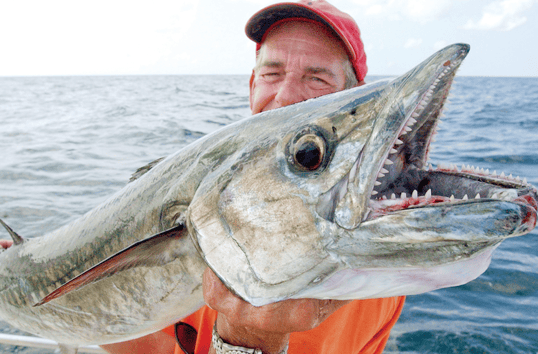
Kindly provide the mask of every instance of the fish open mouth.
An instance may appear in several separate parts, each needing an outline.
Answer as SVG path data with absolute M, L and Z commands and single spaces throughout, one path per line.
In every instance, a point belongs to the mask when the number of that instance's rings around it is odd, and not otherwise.
M 468 203 L 481 199 L 494 199 L 525 204 L 538 210 L 536 188 L 529 184 L 526 179 L 482 168 L 466 165 L 459 167 L 427 164 L 428 153 L 435 136 L 455 73 L 462 60 L 448 61 L 443 64 L 444 68 L 423 94 L 419 102 L 406 118 L 392 144 L 386 153 L 383 163 L 379 166 L 368 206 L 370 212 L 365 214 L 363 221 L 375 218 L 398 210 L 451 203 Z M 536 218 L 534 212 L 534 224 Z
M 433 141 L 456 72 L 469 50 L 468 45 L 461 45 L 460 50 L 449 59 L 431 59 L 430 79 L 417 78 L 414 72 L 397 82 L 406 92 L 396 94 L 407 98 L 408 103 L 396 108 L 396 112 L 390 121 L 380 123 L 379 131 L 390 131 L 390 135 L 384 135 L 382 139 L 378 137 L 376 141 L 387 141 L 376 145 L 371 146 L 365 156 L 377 154 L 376 159 L 363 162 L 361 154 L 346 177 L 326 195 L 318 206 L 318 213 L 326 219 L 337 223 L 346 229 L 352 229 L 362 222 L 405 209 L 453 204 L 470 203 L 486 199 L 521 203 L 535 210 L 525 222 L 529 224 L 536 223 L 537 195 L 536 188 L 523 179 L 472 166 L 448 166 L 427 164 L 430 146 Z M 345 219 L 337 217 L 339 204 L 347 203 L 345 211 L 352 216 Z M 369 198 L 362 199 L 360 203 L 346 201 L 359 199 L 348 195 L 357 191 L 368 194 Z M 415 81 L 421 81 L 420 87 L 405 88 Z M 332 207 L 327 207 L 329 195 L 332 199 Z M 360 207 L 361 212 L 348 211 Z

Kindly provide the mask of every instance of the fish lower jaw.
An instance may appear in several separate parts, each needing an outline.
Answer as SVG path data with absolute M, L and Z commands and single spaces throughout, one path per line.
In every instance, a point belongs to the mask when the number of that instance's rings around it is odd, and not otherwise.
M 368 203 L 369 212 L 362 221 L 370 220 L 382 215 L 404 209 L 430 206 L 440 204 L 458 204 L 472 202 L 482 199 L 522 203 L 538 209 L 537 194 L 536 188 L 529 184 L 525 178 L 515 177 L 494 171 L 467 165 L 463 165 L 460 169 L 454 165 L 446 166 L 439 164 L 436 168 L 430 164 L 428 168 L 420 169 L 411 169 L 402 173 L 397 179 L 405 181 L 400 185 L 394 183 L 378 192 L 374 191 Z M 439 182 L 431 182 L 437 178 L 439 178 Z
M 474 256 L 437 266 L 422 266 L 418 265 L 406 267 L 361 269 L 347 268 L 338 271 L 320 283 L 304 290 L 293 297 L 295 298 L 310 298 L 343 300 L 354 299 L 367 299 L 407 295 L 413 295 L 448 287 L 464 284 L 480 276 L 489 266 L 492 253 L 500 244 L 496 244 L 483 250 Z

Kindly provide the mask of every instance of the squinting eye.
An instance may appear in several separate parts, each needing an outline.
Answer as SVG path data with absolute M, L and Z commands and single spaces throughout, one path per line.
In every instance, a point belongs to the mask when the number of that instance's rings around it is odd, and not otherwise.
M 325 149 L 325 141 L 320 137 L 314 134 L 307 134 L 298 139 L 294 147 L 294 159 L 298 167 L 311 171 L 318 169 L 322 163 L 326 152 Z
M 322 79 L 317 77 L 313 77 L 312 80 L 315 81 L 326 84 L 328 83 L 326 81 Z
M 278 78 L 279 77 L 279 73 L 277 72 L 269 72 L 261 75 L 265 80 L 274 80 Z

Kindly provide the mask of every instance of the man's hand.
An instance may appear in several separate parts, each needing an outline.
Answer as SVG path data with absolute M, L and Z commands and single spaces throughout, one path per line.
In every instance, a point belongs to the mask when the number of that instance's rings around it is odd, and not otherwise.
M 351 301 L 307 299 L 287 300 L 259 307 L 255 307 L 231 293 L 208 267 L 203 276 L 204 299 L 207 305 L 218 312 L 217 323 L 218 332 L 221 338 L 229 344 L 251 348 L 258 348 L 268 354 L 276 354 L 283 350 L 288 342 L 290 333 L 305 331 L 315 328 L 334 312 Z

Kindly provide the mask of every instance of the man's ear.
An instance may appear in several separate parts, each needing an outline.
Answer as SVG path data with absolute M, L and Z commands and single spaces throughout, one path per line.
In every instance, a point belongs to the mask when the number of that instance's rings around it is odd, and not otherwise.
M 253 68 L 252 73 L 249 82 L 249 103 L 251 111 L 252 111 L 253 105 L 253 92 L 255 85 L 255 72 Z

